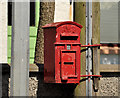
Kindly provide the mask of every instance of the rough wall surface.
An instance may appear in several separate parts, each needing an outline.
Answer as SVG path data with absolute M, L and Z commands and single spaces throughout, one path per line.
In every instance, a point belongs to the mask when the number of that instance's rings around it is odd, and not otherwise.
M 99 86 L 100 90 L 99 88 L 100 96 L 118 96 L 118 95 L 120 92 L 119 88 L 120 84 L 119 83 L 120 73 L 102 73 L 102 77 L 103 76 L 100 80 L 100 85 L 99 83 L 100 87 Z
M 55 3 L 53 2 L 41 2 L 40 5 L 40 16 L 39 23 L 38 32 L 36 46 L 35 59 L 35 63 L 42 64 L 44 64 L 44 36 L 42 26 L 46 25 L 44 24 L 52 23 L 54 21 L 54 17 Z
M 44 76 L 43 73 L 30 73 L 29 84 L 29 96 L 66 96 L 70 95 L 68 96 L 73 96 L 74 92 L 74 90 L 77 85 L 73 84 L 66 84 L 68 85 L 64 84 L 45 84 L 43 80 L 44 80 Z M 100 87 L 99 88 L 100 96 L 118 96 L 119 92 L 120 94 L 120 88 L 119 90 L 120 85 L 118 80 L 120 77 L 120 73 L 102 73 L 103 77 L 100 80 L 100 85 L 99 83 Z M 2 92 L 3 96 L 9 96 L 9 86 L 10 88 L 9 83 L 9 73 L 5 73 L 4 75 L 3 73 L 3 77 Z
M 66 96 L 70 95 L 68 96 L 73 96 L 74 88 L 77 86 L 75 84 L 71 85 L 72 84 L 60 84 L 48 83 L 44 83 L 44 75 L 41 71 L 40 73 L 30 73 L 30 79 L 31 77 L 30 81 L 31 79 L 30 83 L 29 87 L 30 86 L 29 88 L 30 96 L 35 96 L 33 95 L 38 96 Z
M 10 96 L 10 77 L 9 73 L 4 73 L 2 77 L 2 96 Z M 38 82 L 37 78 L 35 77 L 30 77 L 29 80 L 29 96 L 37 96 Z
M 114 77 L 110 78 L 111 77 L 105 77 L 107 78 L 102 78 L 100 82 L 100 95 L 103 96 L 118 96 L 118 78 Z
M 74 93 L 73 93 L 76 86 L 76 84 L 60 84 L 48 83 L 50 84 L 44 83 L 44 74 L 42 73 L 36 73 L 32 72 L 34 73 L 30 73 L 29 82 L 29 96 L 73 96 Z M 9 96 L 10 94 L 10 78 L 9 73 L 5 73 L 4 75 L 3 73 L 2 86 L 2 92 L 3 90 L 2 95 L 5 96 Z
M 29 80 L 29 96 L 37 96 L 37 91 L 38 85 L 38 81 L 36 77 L 30 77 Z

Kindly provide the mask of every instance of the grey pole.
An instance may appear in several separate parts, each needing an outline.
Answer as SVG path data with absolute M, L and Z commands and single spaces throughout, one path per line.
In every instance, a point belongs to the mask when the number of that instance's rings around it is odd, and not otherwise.
M 91 44 L 92 40 L 92 0 L 87 0 L 86 5 L 86 44 L 89 44 L 87 43 Z M 92 52 L 91 48 L 88 48 L 87 52 L 86 50 L 86 75 L 90 74 L 91 76 L 92 74 Z M 92 96 L 92 80 L 89 78 L 86 82 L 86 96 Z
M 12 40 L 11 57 L 11 77 L 10 92 L 10 96 L 27 96 L 30 94 L 28 93 L 29 87 L 29 11 L 30 9 L 29 0 L 21 0 L 21 2 L 17 2 L 18 1 L 16 0 L 16 2 L 14 0 L 12 4 L 13 4 L 12 11 L 13 11 L 12 16 Z

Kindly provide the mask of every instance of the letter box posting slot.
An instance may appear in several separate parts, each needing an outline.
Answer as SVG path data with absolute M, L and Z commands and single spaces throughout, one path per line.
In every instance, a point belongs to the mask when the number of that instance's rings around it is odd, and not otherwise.
M 44 81 L 47 83 L 79 83 L 80 79 L 80 34 L 82 26 L 80 24 L 73 22 L 68 21 L 66 22 L 59 22 L 45 25 L 44 27 L 43 25 L 44 33 Z
M 66 22 L 60 22 L 48 24 L 44 26 L 43 25 L 44 35 L 44 81 L 47 83 L 79 83 L 80 81 L 80 77 L 89 77 L 91 76 L 100 77 L 100 75 L 80 75 L 81 66 L 80 63 L 81 52 L 81 47 L 92 47 L 101 46 L 99 45 L 81 45 L 80 42 L 80 34 L 82 26 L 79 24 L 75 22 L 68 21 Z

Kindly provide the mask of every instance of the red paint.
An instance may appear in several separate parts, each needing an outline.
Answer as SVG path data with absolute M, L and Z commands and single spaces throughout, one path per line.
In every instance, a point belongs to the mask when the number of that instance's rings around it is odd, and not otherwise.
M 82 75 L 79 77 L 102 77 L 102 75 Z
M 80 52 L 81 48 L 80 39 L 80 34 L 82 26 L 79 24 L 75 22 L 67 21 L 69 22 L 59 22 L 45 25 L 44 27 L 43 25 L 44 33 L 44 81 L 47 83 L 79 83 L 80 81 L 80 57 L 81 53 Z M 70 49 L 70 50 L 67 49 L 71 48 Z M 68 45 L 70 46 L 67 46 Z
M 96 44 L 92 45 L 88 44 L 89 45 L 81 45 L 81 47 L 97 47 L 102 45 L 100 44 Z
M 47 24 L 41 28 L 49 28 L 53 27 L 51 28 L 55 27 L 56 28 L 62 25 L 69 24 L 75 25 L 79 27 L 79 28 L 83 28 L 81 27 L 83 26 L 75 22 L 70 21 L 67 21 L 63 22 L 58 22 Z
M 86 47 L 101 46 L 99 45 L 81 45 L 80 40 L 80 34 L 82 26 L 79 24 L 75 22 L 68 21 L 66 22 L 60 22 L 48 24 L 44 26 L 43 25 L 44 35 L 44 81 L 47 83 L 79 83 L 80 81 L 80 73 L 81 67 L 80 62 L 81 58 L 81 47 Z

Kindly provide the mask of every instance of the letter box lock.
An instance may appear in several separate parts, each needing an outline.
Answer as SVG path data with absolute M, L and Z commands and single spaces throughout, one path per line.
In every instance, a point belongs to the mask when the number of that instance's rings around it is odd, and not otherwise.
M 48 70 L 46 71 L 44 71 L 44 81 L 47 83 L 79 83 L 80 81 L 80 77 L 82 77 L 80 74 L 81 67 L 80 66 L 81 47 L 86 47 L 99 46 L 101 45 L 81 45 L 80 40 L 80 34 L 82 26 L 79 24 L 75 22 L 68 21 L 66 22 L 60 22 L 48 24 L 44 26 L 43 25 L 44 33 L 44 69 Z
M 71 49 L 71 45 L 67 45 L 67 50 L 70 50 Z

